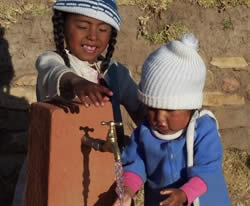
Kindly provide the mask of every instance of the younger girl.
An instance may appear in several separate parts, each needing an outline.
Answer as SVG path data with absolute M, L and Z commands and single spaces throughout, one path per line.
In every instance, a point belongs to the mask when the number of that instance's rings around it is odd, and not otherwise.
M 143 65 L 142 72 L 141 81 L 139 85 L 138 94 L 140 101 L 146 105 L 147 109 L 147 119 L 136 129 L 132 135 L 131 141 L 125 148 L 122 155 L 122 160 L 124 167 L 124 191 L 123 206 L 129 206 L 132 198 L 139 189 L 142 184 L 145 183 L 145 206 L 157 206 L 161 205 L 174 206 L 186 205 L 203 206 L 229 206 L 230 203 L 222 169 L 223 151 L 218 131 L 216 117 L 209 111 L 205 110 L 201 110 L 206 72 L 205 64 L 197 52 L 198 46 L 198 40 L 191 34 L 187 34 L 182 37 L 180 41 L 173 41 L 150 54 Z M 118 205 L 119 201 L 117 200 L 114 206 Z
M 124 106 L 134 121 L 138 122 L 141 118 L 143 107 L 137 99 L 137 85 L 133 80 L 128 69 L 119 63 L 111 60 L 115 48 L 117 33 L 120 29 L 120 25 L 121 21 L 115 0 L 57 0 L 53 7 L 54 14 L 52 18 L 54 33 L 54 38 L 56 49 L 55 51 L 47 51 L 40 55 L 36 62 L 36 67 L 38 71 L 37 88 L 37 97 L 38 101 L 42 101 L 56 99 L 62 101 L 69 100 L 78 97 L 83 104 L 88 107 L 90 103 L 96 106 L 102 106 L 107 101 L 111 100 L 114 114 L 114 120 L 118 122 L 122 121 L 120 108 L 120 104 Z M 13 206 L 21 205 L 25 196 L 26 170 L 26 160 L 20 174 L 13 203 Z M 120 138 L 118 141 L 120 147 L 124 146 L 124 139 Z M 118 137 L 123 137 L 123 130 L 118 130 Z M 106 50 L 106 55 L 102 55 Z

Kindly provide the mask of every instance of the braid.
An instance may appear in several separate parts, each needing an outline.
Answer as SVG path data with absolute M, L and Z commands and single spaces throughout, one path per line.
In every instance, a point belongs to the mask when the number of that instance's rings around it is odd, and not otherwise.
M 65 50 L 64 45 L 64 37 L 65 39 L 64 33 L 64 29 L 65 15 L 63 12 L 56 10 L 54 10 L 54 14 L 52 18 L 53 26 L 54 36 L 54 40 L 56 48 L 56 52 L 62 57 L 66 66 L 70 67 L 70 61 L 68 56 Z
M 115 45 L 117 41 L 116 39 L 117 35 L 117 31 L 113 28 L 112 27 L 111 36 L 109 42 L 109 44 L 106 55 L 101 64 L 101 73 L 104 73 L 107 69 L 109 65 L 111 59 L 113 55 L 113 53 L 115 49 Z

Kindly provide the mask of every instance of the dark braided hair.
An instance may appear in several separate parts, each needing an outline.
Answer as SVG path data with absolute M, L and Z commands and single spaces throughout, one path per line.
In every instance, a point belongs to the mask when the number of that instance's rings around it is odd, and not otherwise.
M 65 36 L 64 33 L 64 26 L 66 15 L 66 14 L 67 13 L 56 10 L 54 10 L 54 14 L 52 18 L 54 35 L 54 40 L 56 48 L 56 52 L 62 57 L 64 61 L 66 66 L 70 67 L 70 61 L 68 55 L 65 50 L 64 43 Z M 115 48 L 117 33 L 116 28 L 115 30 L 112 26 L 111 34 L 109 42 L 109 44 L 106 55 L 101 64 L 101 73 L 104 73 L 108 68 L 109 64 L 114 52 Z
M 117 30 L 112 27 L 111 35 L 110 37 L 109 44 L 106 55 L 101 64 L 101 73 L 104 73 L 107 69 L 109 65 L 111 59 L 113 55 L 113 53 L 115 49 L 115 45 L 117 41 L 116 39 L 117 35 Z
M 66 16 L 65 13 L 57 10 L 54 10 L 54 14 L 52 18 L 53 25 L 54 39 L 55 44 L 56 48 L 56 52 L 62 57 L 64 61 L 66 66 L 70 67 L 70 61 L 68 55 L 65 50 L 64 45 L 64 41 L 65 37 L 64 32 L 64 24 Z

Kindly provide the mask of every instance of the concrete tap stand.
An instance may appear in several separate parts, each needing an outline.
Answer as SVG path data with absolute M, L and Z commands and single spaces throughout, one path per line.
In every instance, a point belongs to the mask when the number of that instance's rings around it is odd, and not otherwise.
M 116 196 L 114 190 L 114 155 L 110 153 L 103 153 L 86 147 L 82 147 L 81 142 L 82 135 L 86 135 L 86 128 L 94 129 L 94 131 L 89 130 L 88 135 L 94 138 L 105 139 L 108 131 L 108 126 L 102 126 L 100 121 L 109 121 L 113 120 L 113 115 L 111 103 L 106 103 L 104 107 L 98 107 L 91 106 L 87 108 L 79 104 L 78 107 L 79 111 L 75 112 L 68 110 L 67 112 L 60 107 L 47 103 L 38 102 L 31 105 L 29 132 L 29 146 L 28 153 L 26 206 L 107 206 L 112 204 Z

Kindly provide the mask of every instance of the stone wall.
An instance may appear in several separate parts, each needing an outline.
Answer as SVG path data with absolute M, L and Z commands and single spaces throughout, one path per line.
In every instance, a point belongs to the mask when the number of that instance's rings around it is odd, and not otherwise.
M 233 147 L 248 150 L 250 149 L 250 108 L 249 104 L 250 92 L 250 84 L 248 83 L 245 84 L 243 79 L 244 77 L 239 78 L 235 75 L 232 75 L 233 72 L 240 73 L 244 76 L 245 74 L 248 79 L 249 75 L 248 73 L 250 68 L 244 57 L 213 57 L 210 63 L 211 67 L 216 67 L 215 69 L 221 70 L 224 74 L 220 81 L 221 85 L 221 91 L 217 92 L 205 91 L 204 96 L 204 106 L 207 107 L 213 111 L 218 120 L 224 148 Z M 208 75 L 206 88 L 210 88 L 210 84 L 216 84 L 216 82 L 210 80 L 215 78 L 214 73 L 210 70 L 208 70 Z

